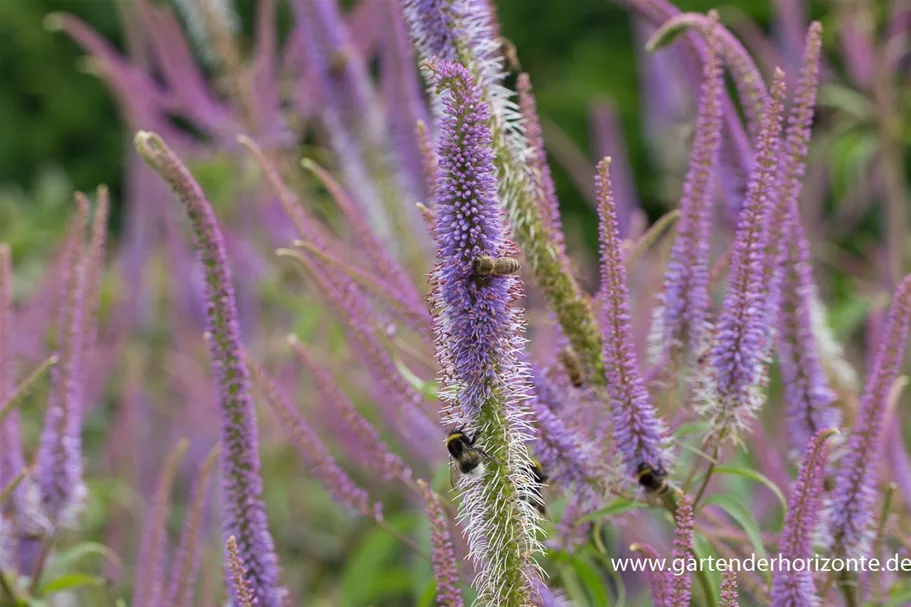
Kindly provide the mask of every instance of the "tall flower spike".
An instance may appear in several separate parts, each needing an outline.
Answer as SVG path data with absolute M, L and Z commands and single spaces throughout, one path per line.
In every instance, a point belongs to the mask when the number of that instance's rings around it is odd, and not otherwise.
M 184 523 L 171 568 L 169 580 L 166 604 L 172 607 L 191 607 L 194 588 L 199 571 L 203 525 L 203 517 L 208 496 L 211 473 L 221 449 L 216 445 L 200 467 L 188 499 Z
M 539 517 L 533 505 L 520 497 L 534 493 L 526 442 L 531 438 L 524 401 L 528 396 L 528 371 L 522 359 L 524 321 L 515 301 L 521 296 L 521 284 L 515 275 L 484 277 L 472 274 L 472 260 L 480 255 L 502 256 L 511 253 L 499 220 L 488 107 L 468 70 L 455 62 L 443 61 L 431 67 L 442 110 L 439 147 L 440 167 L 435 199 L 437 264 L 431 275 L 431 299 L 435 314 L 436 350 L 442 371 L 444 420 L 453 427 L 461 427 L 489 455 L 482 469 L 472 475 L 463 475 L 459 482 L 461 519 L 467 533 L 470 555 L 479 573 L 474 581 L 480 605 L 512 607 L 525 606 L 533 601 L 535 579 L 541 577 L 532 555 L 540 550 L 537 522 Z
M 804 453 L 797 480 L 791 492 L 788 504 L 788 510 L 783 529 L 779 539 L 779 552 L 788 563 L 801 559 L 809 559 L 812 555 L 812 539 L 819 517 L 826 459 L 825 441 L 838 432 L 833 429 L 824 429 L 817 432 L 811 439 Z M 775 574 L 771 594 L 771 607 L 816 607 L 819 603 L 811 570 L 796 571 L 792 566 L 789 570 L 780 570 Z
M 88 221 L 89 201 L 79 193 L 76 197 L 77 210 L 66 247 L 69 258 L 62 280 L 63 292 L 59 302 L 57 351 L 60 364 L 51 368 L 51 389 L 37 461 L 42 515 L 47 517 L 51 525 L 72 525 L 81 507 L 86 491 L 83 479 L 81 432 L 84 380 L 83 354 L 85 299 L 85 232 Z
M 715 176 L 721 141 L 722 107 L 724 83 L 715 29 L 714 25 L 705 32 L 709 45 L 709 55 L 704 67 L 702 89 L 694 139 L 680 205 L 680 212 L 659 306 L 655 310 L 650 337 L 650 363 L 654 364 L 664 360 L 687 363 L 676 359 L 686 351 L 693 360 L 702 353 L 707 345 L 709 298 L 708 281 L 710 245 L 710 231 L 715 190 Z
M 674 560 L 678 562 L 686 562 L 690 557 L 693 547 L 693 534 L 694 516 L 691 497 L 683 495 L 679 501 L 679 505 L 675 514 L 676 526 L 673 553 Z M 670 581 L 669 588 L 668 607 L 688 607 L 690 603 L 691 589 L 691 577 L 687 571 L 680 575 L 674 575 Z
M 154 607 L 161 604 L 164 578 L 163 569 L 167 546 L 167 518 L 170 507 L 170 497 L 173 483 L 178 471 L 178 466 L 189 445 L 189 441 L 183 439 L 167 457 L 161 470 L 144 524 L 137 570 L 142 572 L 136 579 L 132 604 L 136 607 Z
M 835 398 L 820 360 L 818 345 L 813 330 L 813 310 L 816 291 L 813 280 L 809 246 L 801 221 L 798 204 L 809 139 L 818 80 L 822 27 L 817 21 L 809 27 L 800 78 L 794 96 L 795 101 L 790 114 L 782 158 L 784 164 L 781 194 L 786 200 L 788 218 L 783 232 L 785 247 L 784 258 L 779 270 L 782 274 L 780 315 L 778 321 L 777 356 L 781 371 L 788 411 L 788 429 L 791 446 L 795 453 L 802 453 L 813 435 L 820 429 L 835 427 L 839 424 L 839 412 L 832 404 Z
M 221 458 L 223 538 L 235 537 L 246 577 L 261 607 L 280 607 L 282 593 L 278 588 L 278 564 L 261 496 L 262 486 L 258 448 L 258 432 L 247 367 L 244 363 L 240 343 L 236 304 L 224 244 L 210 204 L 199 186 L 177 157 L 156 133 L 140 132 L 135 137 L 136 148 L 145 161 L 169 184 L 184 207 L 191 222 L 198 252 L 205 274 L 207 293 L 207 338 L 211 368 L 219 394 L 223 453 Z M 240 589 L 231 589 L 235 604 L 242 603 Z
M 895 292 L 874 366 L 868 377 L 848 443 L 846 453 L 840 462 L 833 493 L 829 520 L 832 546 L 835 552 L 852 558 L 867 555 L 871 543 L 870 525 L 873 515 L 872 511 L 878 495 L 877 489 L 884 416 L 889 395 L 904 358 L 911 314 L 911 275 L 907 275 L 901 282 Z
M 767 248 L 769 224 L 780 219 L 769 216 L 777 190 L 779 138 L 783 101 L 785 94 L 785 76 L 781 70 L 776 70 L 760 130 L 754 171 L 751 177 L 736 233 L 731 259 L 730 277 L 714 342 L 710 355 L 711 370 L 703 380 L 700 411 L 710 422 L 709 438 L 737 440 L 739 433 L 748 429 L 763 403 L 770 347 L 768 325 L 771 316 L 764 277 L 765 269 L 776 262 L 777 255 L 768 256 Z
M 566 425 L 563 419 L 555 413 L 554 407 L 560 405 L 555 401 L 559 398 L 556 388 L 545 374 L 537 368 L 532 368 L 532 377 L 536 395 L 532 402 L 538 429 L 538 437 L 535 447 L 535 452 L 548 474 L 550 483 L 575 491 L 586 507 L 598 503 L 608 490 L 609 480 L 606 462 L 607 458 L 588 439 Z
M 719 607 L 739 607 L 737 584 L 737 572 L 733 568 L 725 570 L 722 575 L 722 581 L 719 600 Z
M 601 314 L 601 328 L 603 333 L 607 388 L 610 399 L 614 446 L 621 455 L 627 473 L 634 478 L 644 466 L 661 475 L 666 474 L 669 462 L 666 450 L 666 431 L 651 402 L 640 373 L 632 338 L 626 268 L 623 259 L 610 183 L 610 158 L 605 158 L 597 165 L 596 188 L 599 204 L 601 256 L 601 290 L 604 296 Z
M 346 187 L 382 240 L 390 244 L 394 242 L 395 229 L 403 230 L 407 225 L 403 221 L 407 211 L 417 219 L 417 214 L 400 200 L 391 158 L 384 144 L 387 137 L 385 119 L 368 74 L 365 59 L 354 50 L 338 4 L 333 0 L 295 0 L 291 5 L 305 41 L 307 62 L 314 68 L 323 99 L 320 117 L 339 163 Z
M 786 218 L 792 213 L 798 213 L 798 203 L 802 187 L 802 178 L 806 171 L 806 163 L 818 78 L 821 41 L 821 26 L 817 22 L 809 28 L 806 51 L 790 114 L 788 118 L 785 138 L 779 161 L 778 194 L 772 198 L 772 206 L 769 212 L 771 218 Z M 785 256 L 789 233 L 790 221 L 770 221 L 766 246 L 769 256 L 775 257 L 779 262 L 764 267 L 765 281 L 768 285 L 768 296 L 773 313 L 777 311 L 782 279 L 782 266 L 785 262 Z M 773 335 L 776 326 L 774 317 L 769 325 L 769 330 Z
M 749 53 L 731 32 L 718 24 L 718 15 L 714 10 L 707 15 L 692 13 L 679 13 L 667 20 L 654 34 L 645 47 L 651 52 L 668 43 L 669 39 L 678 35 L 688 28 L 700 29 L 707 36 L 716 36 L 714 52 L 722 58 L 731 71 L 733 82 L 738 90 L 747 120 L 750 133 L 755 137 L 757 132 L 761 127 L 761 116 L 767 95 L 762 75 Z
M 652 602 L 654 607 L 667 607 L 671 591 L 671 579 L 665 572 L 652 569 L 648 569 L 646 575 L 651 589 L 652 597 Z M 662 559 L 655 548 L 647 544 L 636 543 L 630 546 L 630 551 L 644 555 L 646 559 L 650 559 L 653 562 L 657 562 Z
M 4 411 L 7 403 L 12 398 L 14 390 L 13 337 L 12 263 L 10 247 L 3 242 L 0 246 L 0 411 Z M 5 487 L 24 467 L 19 424 L 19 412 L 11 409 L 4 419 L 0 416 L 0 487 Z
M 363 466 L 372 467 L 386 478 L 397 478 L 407 483 L 411 481 L 412 471 L 397 455 L 392 452 L 376 431 L 369 421 L 362 416 L 334 379 L 328 368 L 317 362 L 312 353 L 293 335 L 288 335 L 288 341 L 291 348 L 312 378 L 316 390 L 332 415 L 336 415 L 340 417 L 356 439 L 358 448 L 351 453 Z
M 406 271 L 389 253 L 387 248 L 376 236 L 371 228 L 364 220 L 356 207 L 340 184 L 323 168 L 313 160 L 306 158 L 300 162 L 303 168 L 313 173 L 326 189 L 345 217 L 355 237 L 358 241 L 362 252 L 369 260 L 376 272 L 395 288 L 400 299 L 411 306 L 420 306 L 422 299 Z
M 563 259 L 566 254 L 556 189 L 547 160 L 540 121 L 538 116 L 536 99 L 533 94 L 529 74 L 523 73 L 519 75 L 517 85 L 519 110 L 525 122 L 526 134 L 530 151 L 529 165 L 532 171 L 532 175 L 542 219 L 553 238 L 553 244 Z
M 353 513 L 371 518 L 378 510 L 372 510 L 369 505 L 367 492 L 355 484 L 329 453 L 317 434 L 292 406 L 276 384 L 266 372 L 257 362 L 247 355 L 247 364 L 265 396 L 265 401 L 276 416 L 282 429 L 287 435 L 315 477 L 331 495 L 335 502 L 343 505 Z
M 104 268 L 108 223 L 110 208 L 110 196 L 107 187 L 102 185 L 97 188 L 96 195 L 96 206 L 93 218 L 92 227 L 88 248 L 88 255 L 86 275 L 86 295 L 87 307 L 84 321 L 86 325 L 85 331 L 86 337 L 84 347 L 86 352 L 90 355 L 97 337 L 98 325 L 96 317 L 99 305 L 99 290 Z
M 300 262 L 316 280 L 321 290 L 334 311 L 346 324 L 349 342 L 375 380 L 371 386 L 376 403 L 384 410 L 386 422 L 397 432 L 409 450 L 422 461 L 432 465 L 441 455 L 440 451 L 431 445 L 427 438 L 440 434 L 440 430 L 423 410 L 424 398 L 399 372 L 391 355 L 383 346 L 377 336 L 369 303 L 353 282 L 343 273 L 330 274 L 308 256 L 295 251 L 279 250 L 279 254 L 288 256 Z
M 225 563 L 231 581 L 229 588 L 233 598 L 232 603 L 238 607 L 254 607 L 259 604 L 252 585 L 246 577 L 249 568 L 242 559 L 236 537 L 232 535 L 226 540 Z
M 512 235 L 528 261 L 538 284 L 590 376 L 597 383 L 603 383 L 602 344 L 590 303 L 572 273 L 569 260 L 561 252 L 560 239 L 540 205 L 541 193 L 535 186 L 537 179 L 534 162 L 527 162 L 533 152 L 523 131 L 521 114 L 516 111 L 510 92 L 503 84 L 504 67 L 501 40 L 498 35 L 491 2 L 483 0 L 404 0 L 406 16 L 416 48 L 424 62 L 439 59 L 457 60 L 466 66 L 478 86 L 478 98 L 489 106 L 487 118 L 492 136 L 500 205 L 505 209 Z M 437 118 L 441 120 L 442 100 L 438 96 L 433 107 Z
M 459 588 L 458 564 L 456 560 L 448 523 L 444 508 L 438 496 L 427 485 L 424 481 L 419 480 L 418 484 L 425 500 L 425 507 L 431 529 L 432 561 L 436 583 L 437 604 L 441 607 L 462 607 L 464 603 Z

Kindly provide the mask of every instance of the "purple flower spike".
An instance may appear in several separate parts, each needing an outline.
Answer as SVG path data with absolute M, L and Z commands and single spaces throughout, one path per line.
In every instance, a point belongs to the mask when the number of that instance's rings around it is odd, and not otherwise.
M 237 541 L 234 535 L 230 535 L 226 541 L 225 560 L 226 567 L 231 581 L 229 588 L 233 598 L 232 603 L 238 607 L 255 607 L 259 604 L 252 585 L 247 578 L 248 565 L 243 561 Z
M 543 213 L 534 167 L 528 161 L 535 153 L 525 135 L 521 116 L 511 98 L 513 93 L 504 86 L 504 55 L 492 4 L 489 0 L 405 0 L 406 15 L 415 45 L 425 63 L 438 59 L 457 60 L 469 71 L 478 87 L 477 97 L 487 105 L 485 113 L 493 134 L 491 145 L 495 153 L 499 200 L 506 213 L 511 235 L 519 246 L 547 300 L 587 370 L 597 383 L 603 382 L 602 345 L 589 301 L 569 268 L 569 262 L 560 253 L 559 235 L 548 228 L 550 210 Z M 432 105 L 435 116 L 441 124 L 447 112 L 442 96 L 436 96 Z M 428 74 L 428 82 L 432 85 L 436 76 Z
M 143 574 L 137 575 L 132 604 L 136 607 L 154 607 L 161 604 L 164 578 L 163 568 L 167 549 L 167 519 L 171 504 L 170 499 L 173 484 L 178 471 L 178 466 L 189 445 L 189 441 L 184 439 L 174 449 L 165 460 L 158 478 L 153 496 L 144 525 L 137 568 Z
M 212 208 L 201 189 L 181 162 L 156 133 L 140 132 L 135 137 L 136 148 L 145 161 L 169 184 L 184 207 L 192 225 L 199 257 L 205 272 L 207 292 L 207 338 L 211 368 L 219 394 L 222 426 L 222 521 L 225 540 L 235 537 L 245 575 L 261 607 L 280 607 L 282 594 L 278 587 L 278 565 L 262 499 L 262 482 L 258 449 L 258 432 L 247 367 L 244 363 L 239 337 L 236 302 L 224 245 Z M 235 604 L 241 604 L 241 589 L 232 586 L 232 596 Z
M 537 103 L 532 93 L 529 74 L 523 73 L 519 75 L 517 85 L 519 110 L 524 120 L 530 155 L 529 166 L 534 177 L 533 182 L 543 223 L 552 236 L 552 242 L 560 259 L 567 260 L 558 200 L 555 187 L 547 160 L 542 131 L 537 111 Z
M 812 539 L 819 516 L 826 458 L 825 441 L 838 432 L 833 429 L 822 429 L 812 437 L 803 456 L 797 480 L 791 492 L 786 519 L 779 541 L 779 551 L 783 558 L 789 561 L 811 558 L 812 554 Z M 771 607 L 814 607 L 819 604 L 812 573 L 806 569 L 799 571 L 793 568 L 777 572 L 773 580 Z
M 474 582 L 480 606 L 520 607 L 532 603 L 540 573 L 532 557 L 541 549 L 537 536 L 538 514 L 530 499 L 535 490 L 526 443 L 531 439 L 527 408 L 521 403 L 529 397 L 528 370 L 524 360 L 524 321 L 515 301 L 522 295 L 520 280 L 513 274 L 495 276 L 474 274 L 473 261 L 479 256 L 515 256 L 515 250 L 506 243 L 498 206 L 488 107 L 470 72 L 460 64 L 445 61 L 429 65 L 442 109 L 438 153 L 440 160 L 434 208 L 436 215 L 437 264 L 431 276 L 437 358 L 441 364 L 445 421 L 471 437 L 490 457 L 478 473 L 460 476 L 461 512 L 471 556 L 478 572 Z
M 535 449 L 535 453 L 550 477 L 549 481 L 554 484 L 576 492 L 586 506 L 597 505 L 606 493 L 609 481 L 605 455 L 598 450 L 593 443 L 566 425 L 556 413 L 554 407 L 559 405 L 555 387 L 547 376 L 537 368 L 532 368 L 532 375 L 536 396 L 532 402 L 539 433 Z
M 12 265 L 10 247 L 4 243 L 0 245 L 0 412 L 4 409 L 7 402 L 14 394 L 13 335 Z M 5 487 L 17 476 L 24 465 L 19 426 L 19 410 L 10 410 L 4 418 L 0 418 L 0 483 L 0 487 Z
M 172 607 L 190 607 L 193 602 L 193 593 L 199 570 L 202 544 L 203 519 L 208 498 L 211 473 L 221 449 L 215 446 L 200 467 L 188 499 L 184 523 L 177 548 L 174 554 L 169 580 L 166 604 Z
M 456 560 L 448 523 L 444 508 L 438 496 L 427 485 L 424 481 L 419 480 L 418 484 L 424 498 L 426 511 L 431 527 L 432 561 L 436 583 L 437 603 L 440 607 L 460 607 L 464 605 L 459 587 L 458 565 Z
M 673 580 L 665 572 L 648 569 L 646 574 L 650 585 L 652 596 L 652 602 L 654 607 L 667 607 L 669 598 L 671 591 L 670 582 Z M 630 551 L 642 554 L 647 559 L 651 559 L 654 563 L 660 561 L 662 557 L 651 545 L 638 543 L 630 546 Z
M 306 464 L 316 478 L 330 494 L 335 502 L 345 506 L 350 512 L 367 517 L 371 517 L 380 510 L 369 507 L 367 491 L 356 485 L 330 454 L 317 434 L 294 408 L 273 380 L 259 364 L 247 355 L 247 365 L 265 397 L 266 402 L 275 415 L 283 431 L 292 442 Z
M 455 8 L 456 3 L 451 0 L 403 0 L 404 8 L 412 38 L 420 56 L 426 59 L 433 57 L 453 61 L 457 59 L 456 42 L 457 31 L 455 27 L 458 18 Z
M 730 277 L 714 342 L 710 355 L 711 371 L 703 378 L 700 411 L 711 422 L 710 436 L 718 440 L 738 440 L 738 435 L 749 428 L 763 402 L 770 347 L 768 327 L 771 313 L 765 270 L 777 261 L 777 255 L 770 255 L 767 249 L 770 222 L 780 220 L 770 216 L 777 193 L 779 136 L 785 87 L 785 74 L 776 69 L 768 102 L 762 120 L 754 170 L 750 180 L 732 251 Z
M 738 90 L 751 135 L 755 136 L 761 125 L 761 116 L 766 101 L 767 93 L 761 73 L 749 53 L 732 33 L 717 23 L 717 14 L 713 11 L 708 16 L 696 13 L 679 13 L 667 20 L 655 33 L 647 44 L 647 50 L 653 50 L 661 45 L 669 35 L 676 36 L 682 29 L 697 28 L 707 35 L 710 30 L 714 30 L 716 49 L 731 71 L 734 83 Z
M 720 591 L 719 603 L 719 607 L 739 607 L 737 584 L 737 572 L 732 568 L 723 572 L 722 577 L 722 583 Z
M 60 363 L 51 369 L 51 391 L 38 456 L 38 486 L 40 494 L 40 512 L 23 513 L 46 518 L 51 527 L 73 525 L 82 505 L 86 492 L 83 476 L 81 433 L 84 381 L 84 332 L 86 261 L 85 233 L 89 215 L 89 201 L 84 195 L 76 194 L 77 210 L 66 247 L 69 262 L 61 281 L 63 291 L 59 305 L 57 350 Z
M 389 449 L 369 421 L 363 417 L 341 389 L 328 369 L 315 360 L 313 355 L 293 334 L 287 338 L 291 348 L 312 378 L 315 388 L 323 401 L 329 414 L 340 417 L 350 433 L 354 436 L 357 448 L 350 451 L 364 466 L 372 467 L 386 478 L 396 478 L 406 483 L 412 478 L 412 472 L 402 460 Z
M 383 409 L 388 422 L 415 456 L 430 466 L 443 455 L 429 443 L 427 438 L 440 434 L 440 430 L 423 410 L 424 398 L 400 373 L 391 355 L 383 346 L 377 336 L 369 303 L 354 283 L 343 273 L 329 273 L 307 256 L 296 251 L 280 250 L 280 254 L 289 256 L 298 261 L 313 275 L 334 312 L 345 322 L 349 339 L 355 351 L 376 381 L 371 385 L 376 402 Z
M 649 352 L 652 365 L 666 359 L 677 364 L 687 362 L 675 360 L 684 352 L 689 352 L 689 357 L 694 360 L 703 353 L 708 341 L 709 279 L 710 232 L 715 185 L 715 175 L 720 149 L 724 83 L 714 26 L 705 32 L 709 43 L 709 55 L 704 65 L 703 82 L 694 141 L 683 189 L 676 235 L 666 273 L 661 301 L 654 314 Z
M 550 589 L 542 580 L 537 585 L 536 590 L 539 600 L 536 604 L 540 607 L 571 607 L 572 603 L 565 595 L 562 591 Z
M 438 319 L 441 336 L 438 350 L 447 357 L 441 361 L 443 372 L 462 388 L 459 400 L 463 416 L 474 417 L 482 405 L 493 397 L 498 373 L 496 359 L 512 328 L 492 319 L 507 319 L 511 287 L 516 281 L 511 277 L 494 278 L 486 282 L 473 278 L 472 259 L 484 255 L 496 257 L 506 254 L 506 244 L 500 222 L 490 129 L 488 125 L 489 109 L 480 96 L 467 69 L 457 63 L 441 62 L 436 68 L 436 84 L 440 89 L 448 87 L 449 95 L 444 98 L 445 111 L 441 127 L 441 141 L 438 151 L 440 167 L 435 200 L 439 269 L 434 279 L 439 290 L 438 296 L 445 307 Z
M 628 474 L 635 477 L 642 466 L 646 466 L 659 474 L 667 474 L 666 429 L 654 410 L 640 372 L 632 339 L 627 278 L 612 195 L 609 176 L 610 158 L 605 158 L 598 165 L 596 176 L 596 187 L 599 203 L 601 255 L 601 291 L 605 294 L 601 312 L 601 326 L 604 342 L 604 358 L 608 392 L 610 396 L 614 446 L 621 455 Z
M 795 453 L 799 453 L 804 449 L 815 432 L 823 428 L 836 427 L 840 420 L 840 412 L 833 404 L 837 395 L 829 388 L 828 378 L 821 362 L 812 319 L 816 291 L 813 283 L 808 243 L 798 214 L 792 212 L 789 217 L 790 231 L 788 242 L 787 262 L 783 266 L 782 300 L 778 327 L 777 354 L 787 405 L 788 431 L 791 446 Z
M 323 101 L 320 114 L 331 145 L 339 162 L 345 185 L 380 238 L 391 244 L 396 221 L 401 219 L 406 206 L 390 204 L 395 197 L 382 197 L 379 186 L 397 189 L 392 180 L 391 160 L 384 144 L 387 136 L 385 120 L 368 74 L 365 59 L 356 52 L 338 6 L 335 0 L 296 0 L 291 3 L 306 46 L 306 59 L 315 69 Z
M 784 178 L 782 182 L 781 195 L 786 206 L 788 221 L 782 232 L 785 248 L 783 261 L 780 265 L 781 279 L 781 307 L 778 325 L 777 353 L 788 406 L 788 433 L 794 453 L 802 453 L 811 437 L 820 429 L 836 427 L 840 418 L 838 410 L 832 406 L 835 397 L 821 362 L 813 321 L 816 296 L 808 243 L 801 222 L 798 202 L 801 190 L 801 179 L 804 174 L 818 80 L 822 27 L 815 21 L 808 30 L 801 74 L 794 96 L 795 101 L 790 114 L 782 158 Z
M 677 510 L 675 514 L 676 526 L 673 553 L 674 560 L 678 562 L 684 562 L 689 559 L 693 548 L 693 536 L 694 516 L 691 497 L 684 495 L 680 499 Z M 691 577 L 687 571 L 680 575 L 674 575 L 670 582 L 669 595 L 667 603 L 668 607 L 689 607 L 691 592 Z
M 886 326 L 873 369 L 869 375 L 847 446 L 847 452 L 840 462 L 829 517 L 831 541 L 835 552 L 851 557 L 868 555 L 871 541 L 870 525 L 873 515 L 872 510 L 878 496 L 878 474 L 883 434 L 883 422 L 890 393 L 904 358 L 911 314 L 911 275 L 907 275 L 896 290 L 886 322 Z

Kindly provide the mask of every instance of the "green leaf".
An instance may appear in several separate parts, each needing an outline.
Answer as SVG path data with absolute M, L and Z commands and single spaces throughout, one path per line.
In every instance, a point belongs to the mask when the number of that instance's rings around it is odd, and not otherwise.
M 703 585 L 701 580 L 694 581 L 694 585 L 698 584 L 700 588 L 709 592 L 711 596 L 711 605 L 717 605 L 719 601 L 721 578 L 719 571 L 713 571 L 696 572 L 696 576 L 708 580 L 708 583 Z M 705 538 L 700 532 L 696 531 L 694 533 L 693 551 L 698 559 L 706 559 L 711 556 L 715 555 L 710 541 Z
M 677 437 L 681 437 L 694 434 L 702 434 L 709 426 L 709 422 L 702 420 L 696 420 L 696 421 L 685 423 L 677 427 L 674 433 Z
M 887 601 L 882 607 L 903 607 L 907 605 L 911 602 L 911 588 L 896 595 L 889 596 Z
M 750 469 L 731 466 L 714 466 L 714 473 L 734 475 L 758 482 L 764 485 L 768 488 L 775 494 L 785 511 L 787 511 L 787 500 L 784 494 L 778 486 L 770 479 L 757 471 Z
M 580 523 L 588 522 L 611 516 L 614 516 L 638 509 L 645 509 L 649 507 L 647 503 L 637 500 L 632 500 L 625 498 L 618 498 L 613 503 L 606 507 L 597 511 L 588 514 L 578 519 L 577 522 Z
M 819 87 L 817 104 L 819 108 L 826 107 L 842 111 L 860 121 L 870 121 L 873 117 L 873 108 L 868 98 L 861 93 L 850 88 L 836 84 L 824 84 Z
M 663 49 L 671 44 L 680 36 L 693 26 L 691 23 L 676 21 L 662 27 L 652 35 L 646 44 L 646 51 L 653 52 Z
M 75 572 L 65 574 L 42 585 L 42 594 L 46 596 L 67 590 L 71 590 L 87 586 L 103 587 L 106 583 L 103 578 L 89 574 Z
M 705 508 L 711 505 L 717 505 L 726 511 L 746 532 L 754 549 L 757 558 L 767 558 L 767 553 L 762 541 L 761 531 L 757 522 L 751 512 L 741 502 L 731 495 L 723 494 L 715 494 L 704 500 L 701 507 Z M 769 583 L 771 580 L 770 571 L 763 573 Z
M 567 594 L 573 605 L 586 605 L 590 604 L 581 583 L 577 572 L 573 567 L 568 565 L 560 568 L 560 574 L 563 587 Z
M 343 606 L 356 606 L 367 605 L 374 601 L 378 595 L 398 590 L 408 593 L 410 581 L 407 570 L 400 566 L 396 566 L 394 562 L 403 563 L 405 559 L 392 559 L 401 550 L 398 541 L 389 533 L 379 526 L 369 532 L 347 561 L 342 577 L 341 592 L 339 604 Z M 408 515 L 386 518 L 388 524 L 404 532 L 410 528 L 415 516 Z M 404 587 L 398 587 L 404 581 Z M 405 574 L 403 579 L 400 574 Z
M 436 382 L 427 382 L 421 379 L 416 375 L 395 355 L 394 362 L 401 376 L 413 387 L 423 395 L 430 399 L 436 399 L 438 396 L 438 388 Z
M 604 581 L 595 568 L 588 560 L 574 555 L 570 560 L 570 565 L 576 573 L 587 595 L 591 599 L 589 604 L 596 605 L 607 605 L 611 604 Z
M 111 549 L 101 544 L 93 542 L 82 542 L 58 554 L 50 564 L 47 571 L 47 579 L 54 579 L 62 577 L 71 571 L 79 561 L 88 556 L 94 555 L 98 555 L 103 557 L 119 568 L 123 568 L 123 563 L 116 553 Z
M 417 603 L 417 607 L 433 607 L 436 597 L 436 580 L 432 577 L 429 582 L 428 582 L 424 591 L 420 596 Z

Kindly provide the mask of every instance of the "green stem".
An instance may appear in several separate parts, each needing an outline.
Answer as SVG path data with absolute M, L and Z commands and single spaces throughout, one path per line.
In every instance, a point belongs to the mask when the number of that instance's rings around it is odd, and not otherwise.
M 386 520 L 381 518 L 377 519 L 374 519 L 378 526 L 395 538 L 406 547 L 423 558 L 428 562 L 432 562 L 430 555 L 426 552 L 411 538 L 396 528 L 389 524 Z
M 848 607 L 859 607 L 860 604 L 858 600 L 856 580 L 852 579 L 848 572 L 843 572 L 840 578 L 840 585 L 843 596 L 844 594 L 846 605 Z
M 693 508 L 695 512 L 697 506 L 704 494 L 706 490 L 718 460 L 719 450 L 717 442 L 713 448 L 712 456 L 709 463 L 708 469 L 707 469 L 700 486 L 695 496 L 693 503 Z
M 9 597 L 12 602 L 12 605 L 20 605 L 20 600 L 16 591 L 11 581 L 8 579 L 5 571 L 0 570 L 0 588 Z
M 30 586 L 29 591 L 31 595 L 35 594 L 40 585 L 41 579 L 49 556 L 55 542 L 56 535 L 52 535 L 44 538 L 43 545 L 34 569 Z

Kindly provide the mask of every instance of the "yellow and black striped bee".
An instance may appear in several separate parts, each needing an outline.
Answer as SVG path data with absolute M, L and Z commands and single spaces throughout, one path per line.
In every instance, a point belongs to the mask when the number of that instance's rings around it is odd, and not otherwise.
M 340 78 L 344 73 L 351 59 L 350 52 L 347 48 L 339 48 L 330 53 L 328 64 L 330 76 L 334 78 Z
M 470 437 L 461 427 L 450 432 L 446 440 L 446 446 L 460 473 L 465 475 L 482 476 L 485 468 L 484 459 L 492 459 L 490 455 L 480 448 L 475 446 L 475 437 Z
M 585 372 L 580 359 L 576 352 L 571 346 L 567 345 L 560 352 L 558 356 L 566 371 L 568 377 L 572 385 L 577 388 L 582 387 L 585 383 Z
M 645 463 L 641 463 L 638 467 L 637 472 L 638 483 L 647 491 L 659 495 L 663 495 L 669 490 L 670 486 L 666 479 L 667 473 L 661 469 L 655 470 Z
M 546 516 L 547 514 L 542 492 L 542 487 L 549 478 L 538 460 L 534 459 L 527 467 L 530 475 L 534 481 L 532 490 L 533 496 L 524 496 L 523 498 L 534 506 L 542 516 Z
M 486 255 L 482 255 L 472 259 L 472 271 L 476 276 L 484 278 L 491 277 L 498 277 L 516 274 L 521 270 L 521 262 L 515 258 L 509 257 L 494 257 Z

